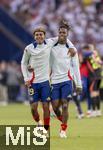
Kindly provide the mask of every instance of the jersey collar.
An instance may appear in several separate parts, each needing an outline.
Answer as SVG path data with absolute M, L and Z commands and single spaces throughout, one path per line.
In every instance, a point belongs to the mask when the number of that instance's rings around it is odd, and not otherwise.
M 33 43 L 34 47 L 35 48 L 36 48 L 38 44 L 35 40 Z M 47 44 L 45 40 L 44 41 L 43 43 L 46 45 Z
M 67 42 L 65 45 L 68 49 L 69 47 L 69 46 Z M 58 41 L 57 44 L 56 42 L 54 46 L 56 46 L 60 43 Z

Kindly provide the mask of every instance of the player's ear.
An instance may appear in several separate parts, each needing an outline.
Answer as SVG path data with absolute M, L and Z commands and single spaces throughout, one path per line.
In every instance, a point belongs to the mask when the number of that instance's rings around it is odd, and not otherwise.
M 74 57 L 76 54 L 76 52 L 74 48 L 69 48 L 68 53 L 68 55 L 69 53 L 71 57 Z

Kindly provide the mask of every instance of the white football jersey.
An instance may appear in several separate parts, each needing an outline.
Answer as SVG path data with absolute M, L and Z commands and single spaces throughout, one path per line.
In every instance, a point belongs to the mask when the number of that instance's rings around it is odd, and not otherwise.
M 31 73 L 29 72 L 27 67 L 30 66 L 34 69 L 35 79 L 34 78 L 33 83 L 39 83 L 49 80 L 49 64 L 50 52 L 52 47 L 54 43 L 54 40 L 52 39 L 47 39 L 49 40 L 45 40 L 43 44 L 37 44 L 36 42 L 32 43 L 25 48 L 21 63 L 21 67 L 25 82 L 26 81 L 31 80 L 33 77 L 33 73 Z
M 75 53 L 77 54 L 73 57 L 72 57 L 69 55 L 68 54 L 69 48 L 73 48 L 77 51 L 75 47 L 74 46 L 68 39 L 67 44 L 62 44 L 56 43 L 53 47 L 51 51 L 50 59 L 51 69 L 51 83 L 54 84 L 55 84 L 67 81 L 72 79 L 73 77 L 72 75 L 74 74 L 76 79 L 75 80 L 77 86 L 81 86 L 82 85 L 81 82 L 80 72 L 79 67 L 79 63 L 78 56 L 77 52 Z M 72 69 L 72 73 L 71 71 Z

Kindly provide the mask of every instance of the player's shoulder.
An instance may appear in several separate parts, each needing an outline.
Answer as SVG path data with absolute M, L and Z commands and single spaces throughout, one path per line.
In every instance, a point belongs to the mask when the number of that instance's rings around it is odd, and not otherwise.
M 67 39 L 67 44 L 69 48 L 70 49 L 74 49 L 75 52 L 77 52 L 77 50 L 73 43 L 72 43 L 70 39 Z
M 68 42 L 72 43 L 70 39 L 68 38 L 67 37 L 67 42 Z
M 24 50 L 29 51 L 34 48 L 33 43 L 31 43 L 24 48 L 26 49 Z
M 69 38 L 68 40 L 67 38 L 67 43 L 70 47 L 74 47 L 74 45 Z
M 46 42 L 49 44 L 53 45 L 58 41 L 58 37 L 52 37 L 54 38 L 50 38 L 46 39 Z

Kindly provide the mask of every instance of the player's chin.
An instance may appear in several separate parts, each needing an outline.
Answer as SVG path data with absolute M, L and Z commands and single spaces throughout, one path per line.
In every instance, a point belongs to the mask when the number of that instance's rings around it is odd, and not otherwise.
M 63 42 L 65 39 L 62 35 L 59 39 L 59 41 Z
M 38 44 L 41 44 L 45 41 L 42 39 L 38 40 L 37 41 Z

